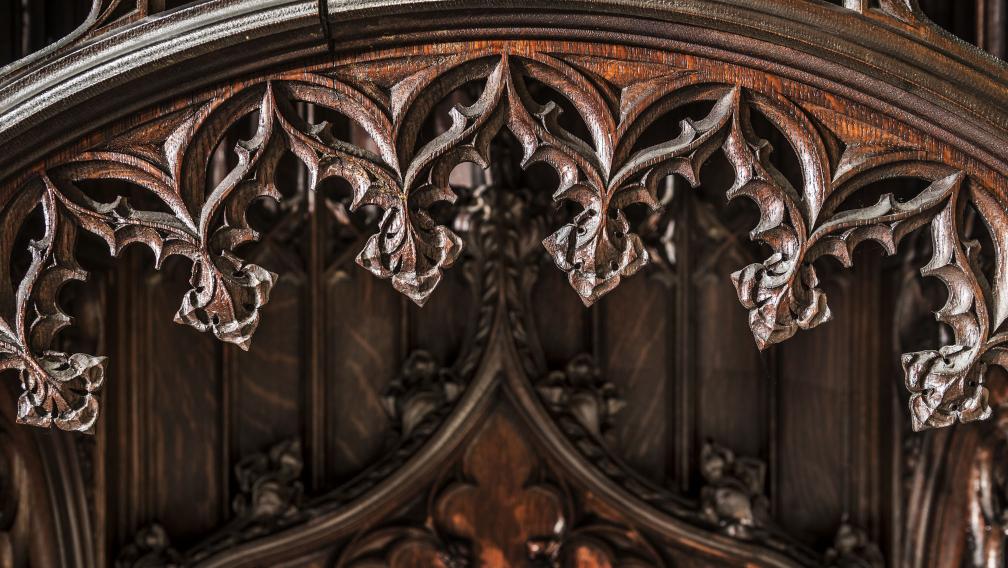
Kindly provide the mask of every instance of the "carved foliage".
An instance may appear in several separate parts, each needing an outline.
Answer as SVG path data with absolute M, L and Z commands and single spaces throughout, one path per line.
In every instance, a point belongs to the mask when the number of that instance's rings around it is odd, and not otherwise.
M 552 372 L 539 383 L 536 388 L 544 402 L 556 413 L 570 413 L 589 433 L 600 437 L 612 427 L 613 418 L 626 404 L 619 396 L 614 385 L 603 378 L 600 370 L 594 360 L 588 355 L 581 354 L 569 362 L 564 372 Z
M 753 530 L 764 528 L 769 520 L 769 504 L 764 492 L 766 465 L 755 459 L 738 457 L 728 449 L 707 441 L 701 451 L 701 472 L 705 481 L 701 494 L 701 503 L 703 515 L 708 521 L 721 527 L 727 534 L 738 537 L 749 538 Z
M 383 397 L 383 402 L 390 417 L 398 426 L 403 437 L 407 438 L 414 434 L 419 425 L 434 414 L 440 414 L 457 399 L 462 389 L 462 384 L 449 370 L 439 367 L 428 352 L 421 351 L 412 352 L 404 363 L 401 375 L 390 384 Z
M 113 254 L 138 241 L 153 249 L 158 266 L 166 256 L 181 255 L 192 261 L 191 288 L 175 319 L 246 348 L 277 275 L 234 255 L 235 248 L 260 237 L 244 217 L 254 199 L 279 197 L 274 178 L 281 157 L 289 151 L 308 167 L 310 188 L 329 177 L 344 177 L 353 188 L 352 209 L 370 205 L 383 211 L 377 233 L 369 238 L 357 262 L 422 305 L 458 256 L 464 241 L 450 228 L 435 221 L 431 206 L 457 200 L 448 176 L 461 161 L 489 165 L 490 140 L 506 128 L 520 144 L 522 167 L 542 162 L 555 170 L 560 181 L 553 200 L 577 204 L 575 216 L 542 242 L 584 302 L 590 304 L 649 261 L 648 248 L 630 226 L 627 209 L 638 204 L 656 216 L 662 205 L 658 190 L 664 177 L 678 175 L 695 187 L 710 156 L 720 149 L 736 173 L 727 198 L 747 197 L 758 205 L 761 219 L 749 236 L 773 249 L 771 256 L 732 275 L 760 348 L 827 321 L 831 315 L 812 262 L 829 255 L 849 266 L 855 246 L 870 239 L 892 254 L 903 236 L 930 223 L 935 256 L 922 273 L 943 279 L 951 293 L 937 317 L 955 330 L 956 342 L 938 351 L 907 354 L 904 361 L 916 429 L 987 417 L 989 413 L 983 381 L 984 365 L 1002 360 L 1000 327 L 1008 316 L 1003 199 L 956 168 L 940 164 L 945 157 L 835 110 L 705 78 L 703 74 L 663 63 L 641 73 L 613 70 L 612 61 L 585 54 L 549 53 L 501 46 L 442 54 L 435 62 L 407 57 L 391 63 L 350 62 L 331 69 L 294 72 L 215 93 L 213 98 L 176 110 L 49 167 L 8 196 L 1 211 L 6 225 L 27 230 L 40 217 L 44 231 L 27 245 L 30 266 L 18 283 L 4 283 L 0 292 L 0 349 L 4 367 L 20 369 L 25 391 L 20 414 L 25 423 L 89 430 L 98 412 L 95 394 L 103 379 L 103 358 L 51 350 L 53 335 L 70 320 L 55 303 L 61 283 L 86 277 L 72 256 L 79 227 L 106 240 Z M 251 113 L 258 113 L 256 133 L 234 145 L 234 167 L 211 188 L 206 165 L 230 126 Z M 329 123 L 311 123 L 294 111 L 295 100 L 328 108 L 349 118 L 372 138 L 365 148 L 341 140 Z M 772 147 L 755 130 L 752 114 L 762 115 L 786 140 L 797 158 L 801 181 L 794 183 L 771 163 Z M 448 110 L 451 125 L 425 142 L 421 127 L 445 95 L 466 84 L 480 85 L 472 104 L 457 103 Z M 647 146 L 641 142 L 647 129 L 668 112 L 694 102 L 708 105 L 700 117 L 683 119 L 673 139 Z M 978 246 L 966 238 L 960 222 L 967 207 L 989 226 L 995 266 L 989 278 L 980 267 Z M 904 201 L 888 193 L 871 206 L 859 202 L 869 185 L 896 177 L 920 178 L 931 185 Z M 101 199 L 82 182 L 115 179 L 139 187 L 142 195 Z M 583 137 L 562 126 L 559 92 L 584 124 Z M 18 251 L 17 232 L 9 232 L 0 251 L 9 263 Z
M 920 273 L 939 278 L 949 290 L 949 299 L 935 316 L 953 330 L 956 342 L 939 350 L 905 354 L 903 361 L 915 430 L 986 418 L 991 414 L 982 377 L 986 363 L 999 361 L 1002 337 L 994 332 L 1004 321 L 1002 259 L 1007 251 L 1000 232 L 1006 217 L 1002 199 L 952 167 L 944 166 L 924 150 L 909 148 L 874 125 L 856 121 L 812 104 L 801 110 L 779 102 L 770 103 L 756 96 L 754 106 L 782 128 L 799 157 L 805 188 L 801 193 L 791 190 L 785 179 L 776 175 L 756 183 L 746 182 L 748 171 L 734 155 L 746 153 L 726 149 L 738 172 L 734 192 L 746 194 L 760 206 L 761 220 L 751 237 L 769 244 L 774 252 L 764 263 L 754 264 L 733 275 L 741 302 L 750 309 L 750 324 L 760 347 L 784 340 L 799 330 L 816 326 L 831 317 L 812 262 L 829 255 L 850 267 L 854 249 L 864 241 L 872 240 L 892 255 L 900 241 L 917 228 L 930 224 L 933 257 Z M 990 281 L 981 269 L 979 243 L 968 238 L 962 226 L 966 209 L 973 208 L 990 232 L 994 270 Z M 928 185 L 905 201 L 887 192 L 872 206 L 858 203 L 871 186 L 895 178 L 916 178 Z M 865 144 L 863 138 L 882 140 Z
M 0 281 L 0 368 L 19 369 L 23 391 L 18 403 L 18 422 L 46 427 L 53 425 L 63 429 L 88 431 L 97 417 L 98 403 L 95 394 L 104 379 L 104 358 L 81 354 L 61 353 L 48 349 L 54 334 L 70 321 L 56 304 L 56 295 L 66 280 L 83 280 L 84 274 L 71 255 L 77 229 L 60 214 L 54 186 L 37 179 L 18 194 L 8 197 L 0 214 L 6 226 L 19 228 L 25 225 L 36 211 L 41 211 L 42 236 L 28 242 L 29 264 L 16 289 L 8 276 Z M 11 267 L 17 232 L 7 232 L 0 242 L 0 254 Z
M 126 546 L 117 559 L 115 564 L 116 568 L 145 568 L 182 566 L 183 557 L 171 546 L 167 533 L 161 525 L 153 524 L 140 530 L 134 537 L 134 541 Z
M 834 546 L 828 550 L 825 556 L 826 565 L 831 568 L 882 568 L 885 564 L 883 556 L 877 545 L 871 542 L 864 531 L 852 525 L 846 519 L 841 523 L 834 540 Z
M 134 542 L 123 548 L 116 562 L 116 566 L 122 568 L 157 566 L 177 566 L 194 564 L 216 551 L 275 532 L 286 525 L 297 520 L 302 510 L 303 486 L 300 479 L 303 466 L 300 440 L 294 439 L 280 442 L 263 453 L 253 454 L 242 459 L 234 468 L 239 490 L 232 504 L 234 516 L 229 522 L 216 530 L 197 546 L 182 553 L 171 546 L 169 536 L 162 526 L 154 524 L 142 528 L 134 537 Z
M 266 454 L 256 454 L 244 459 L 236 465 L 235 470 L 240 492 L 236 497 L 233 506 L 237 518 L 250 522 L 287 517 L 296 512 L 300 505 L 303 489 L 300 479 L 303 466 L 300 440 L 290 440 L 274 446 Z

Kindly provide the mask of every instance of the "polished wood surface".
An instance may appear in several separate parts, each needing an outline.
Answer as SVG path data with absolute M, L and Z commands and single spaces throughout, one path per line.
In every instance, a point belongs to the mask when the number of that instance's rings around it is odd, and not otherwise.
M 1006 421 L 1003 363 L 1008 153 L 1008 67 L 938 29 L 924 14 L 995 55 L 1004 55 L 1004 2 L 694 0 L 659 6 L 635 1 L 432 3 L 217 0 L 192 4 L 105 0 L 70 10 L 2 2 L 3 59 L 23 59 L 0 72 L 0 255 L 9 266 L 0 287 L 0 353 L 10 379 L 0 397 L 0 566 L 838 566 L 1004 566 Z

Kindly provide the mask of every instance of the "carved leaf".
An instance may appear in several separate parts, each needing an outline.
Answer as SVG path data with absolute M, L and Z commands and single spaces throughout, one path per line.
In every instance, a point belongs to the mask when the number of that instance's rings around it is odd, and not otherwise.
M 267 301 L 277 275 L 257 265 L 246 263 L 231 254 L 229 250 L 258 236 L 249 227 L 243 213 L 254 198 L 262 197 L 280 198 L 273 179 L 276 165 L 288 146 L 281 130 L 277 125 L 278 109 L 273 87 L 267 83 L 260 105 L 257 131 L 251 139 L 238 141 L 234 149 L 239 161 L 207 197 L 201 208 L 198 219 L 199 248 L 188 255 L 194 260 L 190 282 L 193 287 L 185 296 L 175 320 L 192 326 L 201 331 L 210 331 L 221 340 L 233 343 L 246 350 L 259 321 L 259 310 Z M 211 223 L 224 208 L 224 223 L 211 232 Z M 228 202 L 238 205 L 225 208 Z
M 28 363 L 27 357 L 22 374 L 23 394 L 19 397 L 17 420 L 21 423 L 42 427 L 54 425 L 63 430 L 88 431 L 93 427 L 98 415 L 98 401 L 96 395 L 103 383 L 105 358 L 78 353 L 70 355 L 47 350 L 44 354 Z
M 618 284 L 620 276 L 635 273 L 646 261 L 646 252 L 639 238 L 629 232 L 625 217 L 615 209 L 606 215 L 608 197 L 604 189 L 603 164 L 588 145 L 558 125 L 561 107 L 551 102 L 540 105 L 531 98 L 523 81 L 512 75 L 508 88 L 508 128 L 517 137 L 523 148 L 522 167 L 538 162 L 545 163 L 557 171 L 561 181 L 553 197 L 555 201 L 570 200 L 583 207 L 574 220 L 545 239 L 543 244 L 561 270 L 568 273 L 569 281 L 587 306 Z
M 866 240 L 871 240 L 880 244 L 888 254 L 895 254 L 897 245 L 904 236 L 931 220 L 939 209 L 961 185 L 964 174 L 957 172 L 936 181 L 915 197 L 904 203 L 898 202 L 892 193 L 883 195 L 875 205 L 841 212 L 836 214 L 817 228 L 810 237 L 806 262 L 810 262 L 824 255 L 834 256 L 846 266 L 851 266 L 851 254 L 858 245 Z
M 382 278 L 391 279 L 394 287 L 420 305 L 425 303 L 441 279 L 443 270 L 453 264 L 461 252 L 463 240 L 449 228 L 437 223 L 425 210 L 439 201 L 454 203 L 457 198 L 448 183 L 450 171 L 461 162 L 472 161 L 486 167 L 490 141 L 503 125 L 505 116 L 500 107 L 507 70 L 507 63 L 503 60 L 491 70 L 482 93 L 476 102 L 469 106 L 455 105 L 449 113 L 452 123 L 448 129 L 423 146 L 408 165 L 401 181 L 396 184 L 361 184 L 355 188 L 354 209 L 368 203 L 385 209 L 378 233 L 370 238 L 357 260 L 361 266 Z
M 798 194 L 787 179 L 768 162 L 772 148 L 767 141 L 757 137 L 748 122 L 748 111 L 743 105 L 734 116 L 724 150 L 736 173 L 734 185 L 728 191 L 729 200 L 743 195 L 754 201 L 760 208 L 760 222 L 750 233 L 751 239 L 766 242 L 776 252 L 761 264 L 752 264 L 731 275 L 740 300 L 750 311 L 750 326 L 760 349 L 790 337 L 799 329 L 810 329 L 831 318 L 824 293 L 818 288 L 818 280 L 814 268 L 801 262 L 802 248 L 807 238 L 806 222 L 801 212 Z
M 0 325 L 0 368 L 19 368 L 23 392 L 18 401 L 18 422 L 43 427 L 55 426 L 65 430 L 90 431 L 97 417 L 98 405 L 96 394 L 103 382 L 105 358 L 82 354 L 68 354 L 50 350 L 49 346 L 56 332 L 69 323 L 69 317 L 58 308 L 57 297 L 60 289 L 67 280 L 84 280 L 85 274 L 73 259 L 74 229 L 59 214 L 51 185 L 35 180 L 9 202 L 3 212 L 2 221 L 15 228 L 12 235 L 27 222 L 33 211 L 41 209 L 44 228 L 44 236 L 29 243 L 30 264 L 16 291 L 4 281 L 2 298 L 5 308 Z M 0 241 L 3 258 L 10 260 L 13 236 Z
M 963 243 L 960 238 L 957 219 L 957 193 L 953 192 L 946 205 L 932 222 L 933 258 L 920 272 L 925 276 L 934 276 L 940 279 L 948 289 L 949 295 L 945 305 L 936 313 L 938 320 L 949 325 L 955 333 L 956 343 L 937 350 L 904 354 L 902 361 L 906 376 L 906 384 L 911 393 L 910 405 L 914 430 L 952 425 L 956 420 L 966 422 L 990 417 L 991 411 L 988 401 L 988 392 L 982 381 L 984 365 L 980 360 L 988 332 L 988 320 L 984 297 L 972 268 L 971 258 L 977 245 L 971 242 Z
M 245 263 L 229 253 L 225 252 L 215 259 L 205 258 L 194 261 L 190 283 L 193 287 L 184 297 L 182 305 L 176 315 L 175 321 L 190 325 L 201 331 L 211 331 L 220 339 L 236 344 L 247 351 L 252 334 L 259 323 L 259 309 L 269 300 L 269 294 L 277 276 L 257 265 Z
M 622 277 L 633 275 L 649 261 L 649 255 L 639 236 L 631 231 L 623 209 L 638 202 L 656 211 L 660 206 L 656 191 L 658 182 L 673 173 L 680 174 L 694 186 L 698 184 L 700 167 L 722 142 L 726 126 L 738 104 L 739 90 L 732 89 L 718 101 L 708 116 L 698 121 L 687 119 L 682 122 L 679 136 L 667 142 L 638 151 L 605 182 L 601 179 L 578 180 L 572 175 L 555 195 L 556 200 L 566 199 L 578 203 L 582 208 L 572 223 L 566 225 L 545 240 L 544 244 L 560 268 L 569 274 L 570 281 L 587 306 L 618 285 Z M 572 160 L 580 168 L 571 171 L 591 171 L 591 160 Z M 567 154 L 577 156 L 576 148 L 571 148 Z M 603 171 L 595 176 L 602 178 Z

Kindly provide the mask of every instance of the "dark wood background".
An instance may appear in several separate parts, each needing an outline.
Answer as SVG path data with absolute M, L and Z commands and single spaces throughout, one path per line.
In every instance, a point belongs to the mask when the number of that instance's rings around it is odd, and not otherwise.
M 174 549 L 187 550 L 226 528 L 238 515 L 233 501 L 244 492 L 235 465 L 291 439 L 300 442 L 303 470 L 295 474 L 309 497 L 337 490 L 387 453 L 399 433 L 383 401 L 405 365 L 427 355 L 437 367 L 458 369 L 478 315 L 463 266 L 450 272 L 426 307 L 417 309 L 386 284 L 352 265 L 366 217 L 345 218 L 335 184 L 310 208 L 294 189 L 288 197 L 290 209 L 261 208 L 255 212 L 269 236 L 246 256 L 282 274 L 249 353 L 173 323 L 174 299 L 184 294 L 189 266 L 177 261 L 154 273 L 149 252 L 132 249 L 114 265 L 95 243 L 83 243 L 85 261 L 106 268 L 87 284 L 69 286 L 63 298 L 80 323 L 65 341 L 83 343 L 111 356 L 112 375 L 105 390 L 106 413 L 93 439 L 53 432 L 38 435 L 72 439 L 84 471 L 96 566 L 130 555 L 139 533 L 161 526 Z M 667 214 L 675 220 L 674 266 L 651 268 L 626 282 L 592 309 L 585 309 L 557 270 L 539 270 L 528 323 L 543 346 L 542 373 L 561 371 L 585 353 L 627 404 L 613 418 L 607 437 L 610 449 L 647 480 L 697 498 L 705 483 L 700 467 L 702 446 L 709 441 L 765 464 L 769 511 L 781 530 L 812 550 L 830 549 L 843 521 L 863 529 L 893 567 L 901 564 L 908 515 L 904 501 L 907 422 L 898 353 L 929 344 L 938 329 L 899 317 L 906 302 L 927 302 L 931 290 L 908 289 L 905 257 L 883 259 L 874 251 L 863 252 L 853 271 L 828 271 L 822 276 L 835 310 L 846 317 L 760 354 L 727 276 L 755 256 L 744 238 L 756 212 L 740 205 L 727 208 L 716 199 L 674 200 Z M 0 0 L 0 63 L 10 62 L 61 38 L 86 16 L 88 2 Z M 1005 0 L 921 1 L 931 19 L 953 33 L 1003 58 L 1008 27 Z M 518 188 L 542 186 L 542 171 L 500 171 L 493 182 Z M 474 188 L 486 181 L 484 173 L 466 170 L 455 174 L 459 186 Z M 34 543 L 32 566 L 58 563 Z M 520 438 L 520 429 L 504 416 L 501 431 Z M 528 449 L 508 448 L 510 458 L 529 461 Z M 287 174 L 296 189 L 302 174 L 292 166 Z

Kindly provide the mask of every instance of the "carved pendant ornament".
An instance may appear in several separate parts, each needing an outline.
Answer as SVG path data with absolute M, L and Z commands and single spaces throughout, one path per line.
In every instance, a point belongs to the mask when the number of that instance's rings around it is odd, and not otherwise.
M 931 259 L 920 271 L 945 283 L 949 297 L 935 317 L 953 331 L 955 340 L 939 349 L 905 354 L 902 360 L 915 430 L 986 418 L 991 414 L 984 379 L 986 366 L 1005 364 L 1008 310 L 1007 216 L 1003 176 L 906 124 L 840 96 L 786 79 L 761 80 L 741 66 L 674 52 L 596 44 L 490 40 L 478 43 L 450 43 L 373 52 L 237 83 L 119 121 L 109 135 L 80 144 L 21 177 L 3 192 L 1 255 L 13 270 L 0 284 L 0 365 L 19 370 L 23 388 L 17 419 L 36 426 L 87 431 L 95 424 L 106 362 L 101 356 L 57 351 L 54 336 L 71 321 L 57 302 L 62 283 L 87 277 L 73 255 L 80 230 L 104 239 L 113 255 L 135 242 L 152 249 L 156 266 L 175 254 L 192 261 L 191 288 L 182 299 L 175 320 L 247 349 L 277 276 L 269 268 L 246 262 L 236 248 L 258 239 L 245 214 L 255 199 L 280 199 L 276 173 L 282 157 L 292 153 L 307 169 L 311 189 L 330 178 L 342 178 L 351 186 L 350 209 L 379 208 L 379 224 L 357 257 L 358 264 L 422 306 L 463 251 L 463 239 L 431 211 L 457 201 L 448 177 L 456 166 L 467 161 L 489 167 L 491 139 L 507 134 L 521 144 L 520 166 L 546 165 L 559 181 L 552 198 L 570 216 L 541 243 L 585 305 L 590 305 L 647 264 L 651 256 L 632 222 L 634 208 L 653 213 L 661 209 L 660 187 L 669 175 L 697 187 L 712 156 L 723 156 L 735 174 L 725 199 L 749 198 L 761 215 L 749 236 L 769 249 L 765 261 L 742 267 L 731 277 L 761 350 L 832 318 L 814 263 L 829 256 L 850 267 L 857 245 L 872 240 L 890 255 L 911 231 L 931 233 Z M 216 180 L 207 166 L 231 127 L 249 115 L 257 115 L 255 131 L 227 147 L 229 170 Z M 332 123 L 305 119 L 301 103 L 336 112 L 369 136 L 362 146 L 337 135 Z M 675 132 L 663 131 L 657 144 L 650 126 L 685 107 L 691 108 Z M 95 194 L 88 186 L 94 180 L 118 180 L 135 188 L 126 195 Z M 879 193 L 877 185 L 901 178 L 921 184 L 912 194 Z M 447 112 L 449 127 L 431 135 L 423 128 L 428 118 Z M 465 87 L 476 96 L 444 108 L 445 95 Z M 775 158 L 790 153 L 797 163 L 797 175 L 788 175 Z M 764 123 L 790 147 L 772 148 Z M 883 9 L 911 13 L 899 2 L 882 2 Z

